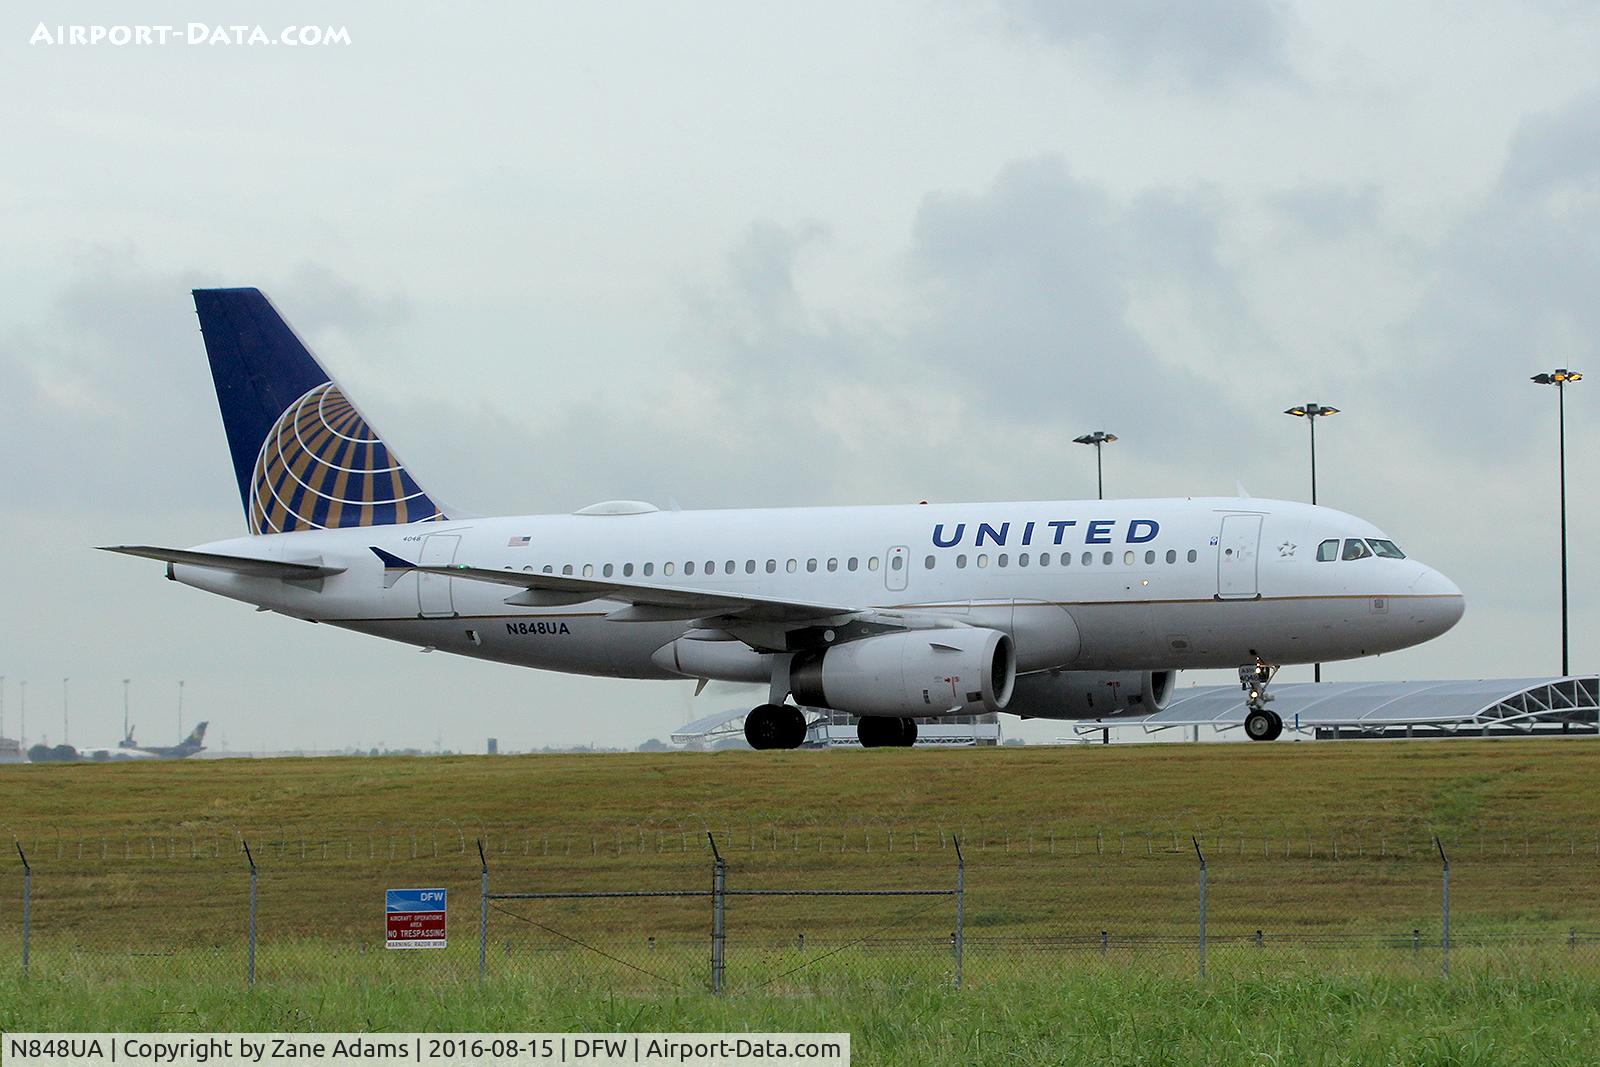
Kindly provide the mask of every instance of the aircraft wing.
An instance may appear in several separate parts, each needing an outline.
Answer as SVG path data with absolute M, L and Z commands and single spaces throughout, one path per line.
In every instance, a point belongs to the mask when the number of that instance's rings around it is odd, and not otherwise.
M 101 550 L 142 557 L 174 564 L 218 569 L 252 577 L 276 578 L 288 581 L 315 581 L 344 572 L 346 568 L 322 565 L 321 560 L 297 561 L 280 561 L 151 546 L 102 546 Z
M 620 601 L 624 606 L 607 614 L 610 621 L 635 622 L 698 620 L 704 628 L 721 630 L 761 651 L 792 650 L 789 633 L 814 627 L 849 628 L 836 636 L 846 639 L 889 630 L 926 629 L 963 625 L 934 615 L 877 608 L 796 601 L 764 596 L 639 583 L 634 581 L 479 568 L 464 565 L 416 566 L 373 546 L 389 574 L 419 573 L 502 585 L 522 590 L 506 599 L 506 604 L 553 607 L 601 600 Z

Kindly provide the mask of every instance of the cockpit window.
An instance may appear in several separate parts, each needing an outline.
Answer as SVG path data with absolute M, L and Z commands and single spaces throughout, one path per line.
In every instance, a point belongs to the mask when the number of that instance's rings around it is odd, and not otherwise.
M 1317 561 L 1333 561 L 1338 559 L 1340 542 L 1336 538 L 1322 541 L 1317 548 L 1316 557 Z
M 1367 538 L 1367 542 L 1377 556 L 1385 558 L 1400 559 L 1406 558 L 1404 553 L 1392 540 Z
M 1362 539 L 1356 538 L 1345 539 L 1342 559 L 1347 561 L 1370 557 L 1373 553 Z

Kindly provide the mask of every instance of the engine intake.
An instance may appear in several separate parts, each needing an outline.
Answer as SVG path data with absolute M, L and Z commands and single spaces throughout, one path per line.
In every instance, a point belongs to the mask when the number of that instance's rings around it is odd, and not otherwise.
M 1011 636 L 986 627 L 912 631 L 881 635 L 795 656 L 790 673 L 791 689 L 798 703 L 864 715 L 933 716 L 998 712 L 1006 708 L 1016 680 L 1016 658 Z

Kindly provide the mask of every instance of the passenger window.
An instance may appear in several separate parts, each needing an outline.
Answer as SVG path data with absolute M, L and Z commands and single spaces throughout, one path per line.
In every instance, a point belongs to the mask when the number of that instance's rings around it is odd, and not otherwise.
M 613 564 L 607 563 L 602 567 L 602 575 L 605 577 L 611 577 L 614 572 Z
M 1155 563 L 1156 557 L 1154 550 L 1147 550 L 1145 557 L 1145 562 L 1147 565 L 1151 565 Z
M 787 560 L 785 566 L 786 572 L 792 574 L 796 572 L 798 568 L 798 561 L 792 558 Z
M 1039 553 L 1038 562 L 1038 566 L 1045 567 L 1049 566 L 1051 557 L 1049 553 Z
M 959 569 L 966 569 L 968 560 L 966 554 L 958 554 L 956 558 L 956 567 Z
M 836 558 L 829 558 L 827 562 L 827 569 L 830 573 L 838 571 L 839 566 L 839 560 Z
M 553 569 L 552 565 L 544 565 L 542 569 L 543 573 L 553 573 Z
M 753 558 L 746 561 L 745 570 L 747 574 L 754 574 L 756 571 L 756 562 Z
M 854 572 L 858 570 L 859 564 L 858 558 L 854 557 L 850 557 L 847 562 L 847 571 Z
M 730 575 L 736 574 L 736 561 L 732 560 L 726 561 L 724 573 Z
M 1172 564 L 1176 562 L 1177 555 L 1175 550 L 1168 549 L 1165 557 L 1167 564 Z
M 1365 558 L 1373 555 L 1364 542 L 1358 538 L 1345 539 L 1342 559 L 1347 561 Z
M 673 576 L 675 572 L 675 564 L 669 560 L 662 565 L 662 574 L 665 576 Z
M 1071 552 L 1063 552 L 1060 556 L 1060 565 L 1064 567 L 1066 566 L 1070 566 L 1073 558 Z
M 925 559 L 925 569 L 930 570 L 934 569 L 936 564 L 936 556 L 929 554 Z
M 1003 568 L 1007 567 L 1009 561 L 1007 553 L 1000 553 L 997 557 L 997 566 Z
M 817 570 L 818 562 L 814 557 L 807 560 L 806 569 L 808 572 L 813 573 Z
M 1113 561 L 1113 552 L 1107 551 L 1103 553 L 1102 560 L 1103 564 L 1109 566 Z
M 1191 548 L 1187 553 L 1187 560 L 1189 563 L 1193 563 L 1197 561 L 1197 551 Z
M 1392 540 L 1368 538 L 1367 542 L 1377 556 L 1386 558 L 1405 559 L 1405 555 Z
M 1340 541 L 1336 538 L 1322 541 L 1319 545 L 1316 554 L 1316 560 L 1325 562 L 1338 560 Z
M 622 568 L 622 573 L 624 577 L 632 577 L 634 570 L 634 565 L 631 563 L 625 563 Z
M 1088 566 L 1092 564 L 1093 560 L 1093 553 L 1086 551 L 1082 554 L 1081 561 L 1082 566 Z
M 876 572 L 879 568 L 879 561 L 878 557 L 874 556 L 868 558 L 867 565 L 869 571 Z
M 574 574 L 573 565 L 567 564 L 568 565 L 563 565 L 562 574 L 566 576 L 570 576 Z
M 900 571 L 904 568 L 904 557 L 898 555 L 891 558 L 891 570 Z
M 773 559 L 766 560 L 765 569 L 768 574 L 776 573 L 777 565 L 777 561 Z
M 982 569 L 988 567 L 989 558 L 987 554 L 980 553 L 977 556 L 975 561 L 978 568 Z
M 646 562 L 642 568 L 642 574 L 646 577 L 652 576 L 654 570 L 654 566 L 653 562 Z
M 1135 561 L 1135 554 L 1131 549 L 1124 552 L 1124 565 L 1132 566 Z
M 1030 553 L 1019 553 L 1017 562 L 1019 567 L 1026 567 L 1029 565 L 1030 557 Z
M 684 565 L 683 572 L 686 576 L 692 576 L 695 572 L 695 563 L 692 561 L 688 561 Z

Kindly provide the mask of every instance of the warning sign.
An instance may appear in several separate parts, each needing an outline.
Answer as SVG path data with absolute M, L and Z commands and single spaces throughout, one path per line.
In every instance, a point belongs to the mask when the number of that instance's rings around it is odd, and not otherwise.
M 391 889 L 386 891 L 386 947 L 390 949 L 443 948 L 447 946 L 447 890 L 443 888 L 430 889 Z

